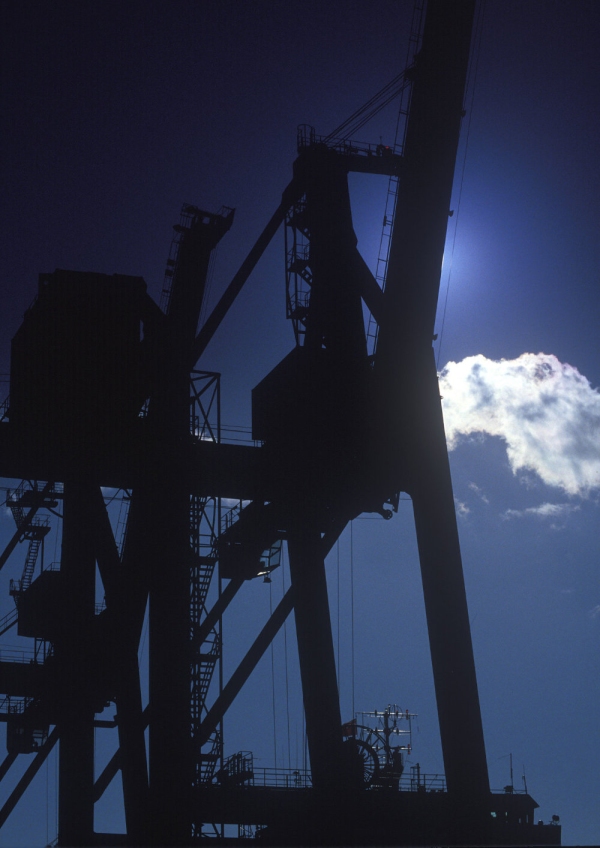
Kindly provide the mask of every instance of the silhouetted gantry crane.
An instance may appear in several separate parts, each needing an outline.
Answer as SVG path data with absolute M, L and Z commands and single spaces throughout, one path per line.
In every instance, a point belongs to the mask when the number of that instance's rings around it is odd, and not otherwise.
M 141 278 L 62 271 L 41 275 L 39 294 L 12 343 L 11 394 L 0 424 L 0 473 L 25 481 L 7 495 L 18 527 L 0 566 L 22 539 L 30 541 L 23 578 L 11 588 L 17 607 L 1 623 L 36 641 L 31 663 L 0 662 L 8 754 L 0 769 L 2 778 L 21 753 L 34 757 L 0 812 L 3 825 L 54 744 L 59 741 L 59 845 L 189 845 L 210 837 L 236 845 L 249 840 L 227 836 L 221 825 L 254 823 L 264 844 L 560 844 L 560 827 L 533 826 L 534 801 L 526 794 L 490 794 L 456 520 L 432 341 L 442 258 L 461 120 L 474 12 L 472 0 L 429 0 L 421 48 L 404 79 L 413 88 L 402 150 L 323 139 L 304 127 L 292 178 L 275 213 L 215 309 L 196 336 L 211 253 L 233 223 L 232 209 L 213 214 L 185 205 L 168 264 L 163 309 L 151 299 Z M 388 777 L 375 786 L 364 777 L 365 740 L 342 728 L 325 573 L 325 558 L 348 522 L 365 511 L 390 516 L 404 491 L 413 501 L 446 777 L 447 791 L 401 791 L 392 749 L 386 750 Z M 288 317 L 293 320 L 297 346 L 252 390 L 252 431 L 260 446 L 223 444 L 219 436 L 219 375 L 195 370 L 197 362 L 271 238 L 284 222 L 287 240 Z M 223 761 L 221 720 L 292 609 L 295 620 L 312 782 L 283 790 L 253 785 L 251 767 L 241 754 Z M 208 704 L 207 692 L 221 652 L 221 615 L 246 582 L 276 567 L 284 540 L 289 554 L 291 586 L 230 678 Z M 356 171 L 392 176 L 398 188 L 384 289 L 369 270 L 357 249 L 350 208 L 348 173 Z M 120 769 L 127 833 L 94 834 L 94 804 Z M 61 567 L 34 568 L 48 526 L 45 514 L 63 503 Z M 94 727 L 116 725 L 119 749 L 98 778 L 94 772 Z M 137 653 L 147 607 L 149 624 L 149 703 L 144 708 Z M 113 522 L 101 487 L 124 491 L 127 518 Z M 369 353 L 362 303 L 377 323 L 377 347 Z M 220 497 L 234 498 L 241 504 L 220 521 Z M 112 722 L 96 718 L 112 702 L 118 713 Z M 96 568 L 101 578 L 105 602 L 96 606 Z M 224 589 L 213 591 L 218 573 Z

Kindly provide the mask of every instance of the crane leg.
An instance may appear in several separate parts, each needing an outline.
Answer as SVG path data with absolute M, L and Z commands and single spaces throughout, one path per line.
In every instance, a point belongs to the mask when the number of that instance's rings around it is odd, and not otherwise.
M 413 405 L 415 416 L 411 438 L 413 465 L 412 495 L 432 662 L 448 791 L 464 797 L 485 799 L 489 794 L 489 782 L 472 643 L 451 479 L 435 363 L 432 351 L 429 361 L 421 363 L 420 402 Z
M 94 794 L 94 722 L 93 683 L 94 669 L 90 667 L 93 655 L 93 627 L 95 611 L 95 558 L 93 549 L 89 542 L 90 505 L 92 488 L 84 481 L 65 481 L 64 487 L 61 574 L 63 594 L 63 630 L 55 645 L 55 655 L 61 683 L 61 713 L 60 718 L 58 831 L 60 846 L 87 846 L 93 844 Z
M 298 527 L 289 533 L 288 544 L 292 585 L 294 589 L 294 606 L 307 735 L 313 785 L 318 790 L 326 792 L 338 787 L 343 774 L 343 752 L 340 710 L 322 543 L 319 531 L 304 527 Z

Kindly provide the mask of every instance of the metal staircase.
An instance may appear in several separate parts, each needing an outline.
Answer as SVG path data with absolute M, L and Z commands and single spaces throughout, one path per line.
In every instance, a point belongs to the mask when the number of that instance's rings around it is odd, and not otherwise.
M 45 518 L 34 518 L 24 537 L 29 539 L 29 544 L 22 576 L 20 580 L 11 580 L 9 592 L 15 599 L 18 604 L 18 598 L 30 587 L 40 548 L 44 538 L 50 530 L 49 519 Z
M 31 586 L 35 567 L 43 540 L 50 531 L 50 522 L 48 518 L 36 516 L 29 520 L 29 512 L 26 507 L 31 507 L 34 503 L 33 499 L 38 492 L 37 484 L 32 485 L 24 479 L 16 489 L 7 491 L 6 504 L 10 509 L 18 529 L 23 531 L 19 541 L 27 540 L 29 543 L 21 580 L 11 580 L 9 591 L 18 607 L 20 596 Z M 40 505 L 48 502 L 48 495 Z M 5 622 L 8 630 L 12 623 Z
M 216 541 L 219 534 L 221 499 L 191 495 L 190 502 L 190 635 L 192 652 L 190 665 L 191 727 L 192 740 L 199 738 L 200 726 L 207 711 L 206 701 L 221 655 L 221 642 L 220 623 L 216 624 L 202 642 L 198 642 L 198 634 L 200 626 L 207 614 L 207 602 L 218 562 Z M 218 374 L 194 371 L 192 375 L 190 406 L 190 429 L 194 438 L 218 442 L 220 438 L 220 388 Z M 218 764 L 222 757 L 222 739 L 219 727 L 201 748 L 194 741 L 195 759 L 195 784 L 211 782 Z M 212 591 L 215 595 L 218 590 L 215 586 Z
M 206 602 L 217 563 L 216 550 L 216 523 L 219 507 L 216 499 L 191 496 L 192 561 L 190 618 L 192 643 L 206 612 Z M 206 700 L 216 667 L 221 655 L 221 641 L 220 628 L 218 623 L 211 631 L 205 641 L 194 650 L 191 663 L 191 728 L 193 740 L 199 736 L 201 721 L 206 712 Z M 196 783 L 207 783 L 211 781 L 221 754 L 221 736 L 217 731 L 202 748 L 196 752 Z

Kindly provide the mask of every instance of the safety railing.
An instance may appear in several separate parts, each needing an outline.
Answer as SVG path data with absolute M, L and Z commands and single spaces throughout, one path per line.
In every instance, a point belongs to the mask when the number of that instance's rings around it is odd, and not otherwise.
M 36 650 L 33 648 L 23 648 L 15 646 L 3 646 L 0 647 L 0 662 L 4 662 L 28 664 L 38 663 L 39 661 Z
M 399 781 L 399 791 L 422 792 L 446 792 L 446 787 L 445 776 L 442 774 L 436 774 L 420 773 L 417 775 L 411 772 L 402 775 Z
M 381 143 L 375 143 L 363 142 L 341 138 L 334 138 L 327 136 L 317 135 L 313 127 L 303 124 L 298 127 L 297 142 L 298 151 L 324 143 L 329 148 L 342 153 L 358 154 L 369 157 L 376 156 L 387 156 L 399 153 L 402 148 L 398 145 L 385 145 Z
M 287 769 L 283 768 L 253 767 L 252 772 L 252 778 L 244 781 L 243 786 L 262 787 L 275 787 L 285 789 L 299 789 L 312 787 L 311 772 L 306 769 Z M 397 791 L 406 792 L 446 792 L 445 776 L 441 774 L 433 774 L 421 773 L 418 778 L 410 774 L 406 774 L 401 777 L 398 783 Z M 368 791 L 379 791 L 386 792 L 390 791 L 389 784 L 385 786 L 374 784 L 368 787 Z
M 256 446 L 260 446 L 263 442 L 252 438 L 252 429 L 250 426 L 234 425 L 229 426 L 225 425 L 221 425 L 221 443 L 239 443 L 248 444 Z
M 287 788 L 291 789 L 308 788 L 312 786 L 310 771 L 303 769 L 296 769 L 254 768 L 254 776 L 248 785 L 257 786 Z

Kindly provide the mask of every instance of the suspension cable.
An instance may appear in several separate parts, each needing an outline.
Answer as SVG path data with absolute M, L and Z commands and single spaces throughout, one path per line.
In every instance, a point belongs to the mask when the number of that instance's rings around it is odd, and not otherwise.
M 421 36 L 424 6 L 423 0 L 415 0 L 412 17 L 407 56 L 404 69 L 385 85 L 343 122 L 330 133 L 323 141 L 327 142 L 336 139 L 345 140 L 355 133 L 409 86 L 410 82 L 406 72 L 411 66 L 417 51 Z
M 380 104 L 369 113 L 358 123 L 352 126 L 352 127 L 344 137 L 346 138 L 360 130 L 364 125 L 374 117 L 391 102 L 403 93 L 409 85 L 409 81 L 406 80 L 396 89 Z
M 326 142 L 335 139 L 347 138 L 353 134 L 403 91 L 409 82 L 405 77 L 404 70 L 389 82 L 327 136 L 323 139 Z

